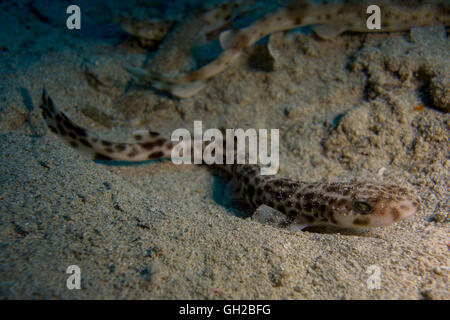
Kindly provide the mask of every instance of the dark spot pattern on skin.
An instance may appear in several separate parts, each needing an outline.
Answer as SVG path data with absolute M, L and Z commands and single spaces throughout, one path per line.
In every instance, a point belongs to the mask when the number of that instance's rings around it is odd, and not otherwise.
M 343 193 L 344 196 L 348 196 L 352 194 L 352 192 L 353 192 L 351 188 L 347 188 L 349 189 L 346 189 Z
M 47 101 L 46 105 L 51 112 L 52 113 L 56 112 L 55 111 L 53 102 L 51 98 L 49 97 L 47 97 Z
M 136 141 L 138 141 L 142 140 L 143 137 L 141 136 L 143 135 L 137 134 L 133 136 Z
M 78 147 L 78 145 L 75 141 L 71 141 L 70 144 L 71 147 L 76 148 Z
M 398 221 L 400 218 L 400 211 L 396 208 L 392 208 L 391 211 L 391 215 L 394 221 Z
M 407 210 L 409 207 L 405 204 L 401 204 L 400 207 L 400 209 L 405 210 Z
M 356 218 L 353 222 L 354 225 L 359 226 L 365 226 L 369 225 L 370 221 L 370 219 L 369 218 L 365 218 L 359 217 L 361 218 Z
M 165 147 L 167 150 L 171 150 L 174 146 L 174 143 L 172 142 L 168 142 L 165 146 Z
M 64 119 L 66 121 L 71 123 L 72 122 L 64 113 L 60 113 L 61 115 Z M 73 122 L 72 124 L 74 125 Z
M 139 152 L 135 149 L 132 149 L 131 152 L 130 152 L 126 155 L 131 158 L 135 157 Z
M 304 201 L 311 201 L 314 197 L 315 194 L 310 192 L 308 193 L 306 193 L 302 195 L 301 193 L 300 193 L 296 196 L 300 198 L 301 197 L 302 197 L 306 200 Z
M 148 157 L 149 160 L 154 159 L 160 158 L 163 157 L 164 153 L 163 155 L 163 152 L 159 151 L 157 152 L 151 153 Z
M 278 179 L 274 181 L 273 180 L 273 185 L 276 187 L 282 187 L 283 183 L 283 181 L 279 179 Z
M 282 221 L 277 225 L 281 228 L 286 228 L 290 225 L 292 224 L 292 219 L 287 219 L 284 221 Z
M 242 166 L 241 168 L 242 174 L 247 174 L 247 175 L 252 171 L 252 167 L 248 166 Z
M 112 145 L 112 143 L 108 141 L 104 140 L 103 141 L 102 139 L 101 144 L 106 147 L 111 147 Z
M 91 142 L 90 144 L 86 139 L 81 138 L 79 139 L 80 143 L 81 143 L 87 147 L 90 148 L 92 148 Z
M 160 139 L 155 140 L 154 144 L 157 146 L 163 146 L 166 141 L 166 139 L 162 138 L 158 138 Z
M 96 153 L 94 157 L 94 160 L 101 160 L 108 161 L 112 160 L 111 158 L 105 155 L 98 153 Z
M 57 127 L 60 133 L 60 135 L 65 136 L 67 135 L 67 133 L 62 126 L 61 126 L 58 122 Z
M 58 134 L 58 130 L 52 126 L 50 125 L 48 125 L 49 128 L 53 133 Z
M 69 137 L 70 137 L 75 140 L 77 139 L 77 136 L 72 132 L 70 132 L 68 133 Z
M 340 193 L 342 190 L 340 186 L 333 184 L 330 185 L 325 188 L 326 192 L 335 193 Z
M 299 188 L 299 184 L 298 182 L 288 181 L 285 185 L 284 187 L 290 189 L 291 191 L 295 190 Z
M 113 149 L 108 147 L 109 148 L 105 148 L 104 151 L 107 153 L 113 153 L 114 152 Z
M 297 211 L 293 210 L 289 210 L 287 213 L 288 216 L 292 218 L 297 216 Z
M 330 211 L 329 216 L 330 220 L 332 223 L 337 225 L 338 223 L 334 216 L 334 212 L 332 211 Z
M 115 147 L 116 151 L 121 152 L 122 152 L 128 147 L 124 144 L 116 144 Z
M 42 114 L 45 120 L 46 119 L 51 118 L 51 116 L 49 112 L 45 109 L 43 109 Z
M 77 126 L 77 127 L 74 128 L 75 133 L 78 135 L 82 137 L 87 137 L 87 133 L 85 129 Z
M 311 212 L 312 212 L 313 206 L 312 202 L 308 201 L 305 201 L 304 206 L 304 211 Z
M 148 142 L 144 143 L 141 143 L 140 146 L 145 150 L 150 150 L 154 149 L 155 145 L 153 142 Z
M 273 195 L 277 200 L 282 201 L 288 198 L 289 198 L 292 193 L 290 191 L 286 191 L 282 190 L 284 191 L 275 192 Z
M 272 193 L 273 191 L 273 189 L 270 184 L 267 183 L 264 187 L 264 191 L 268 193 Z
M 254 195 L 255 190 L 253 186 L 251 185 L 249 185 L 247 189 L 249 197 L 251 198 L 249 199 L 252 199 Z

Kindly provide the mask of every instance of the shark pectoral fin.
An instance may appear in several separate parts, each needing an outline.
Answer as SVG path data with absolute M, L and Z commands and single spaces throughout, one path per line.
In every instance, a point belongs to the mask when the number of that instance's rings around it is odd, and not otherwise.
M 315 33 L 321 38 L 326 40 L 329 39 L 333 38 L 339 35 L 346 30 L 345 26 L 331 25 L 315 25 L 312 27 Z
M 227 30 L 220 33 L 219 37 L 219 41 L 221 46 L 223 50 L 227 50 L 230 46 L 234 39 L 237 33 L 237 31 L 235 30 Z
M 252 217 L 252 219 L 261 223 L 270 225 L 274 227 L 282 228 L 286 228 L 290 223 L 288 217 L 279 211 L 273 208 L 263 204 L 256 209 Z
M 193 82 L 177 84 L 170 85 L 169 90 L 171 94 L 178 97 L 185 98 L 190 97 L 194 95 L 206 86 L 206 82 L 204 81 L 195 81 Z

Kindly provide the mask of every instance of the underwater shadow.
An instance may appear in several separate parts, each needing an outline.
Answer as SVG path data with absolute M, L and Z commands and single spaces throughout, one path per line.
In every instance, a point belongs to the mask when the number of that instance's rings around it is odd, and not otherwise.
M 31 137 L 35 138 L 39 137 L 43 136 L 42 135 L 38 133 L 38 131 L 33 123 L 33 122 L 31 118 L 31 114 L 35 108 L 29 92 L 27 88 L 23 87 L 21 87 L 16 89 L 19 94 L 21 95 L 23 104 L 27 110 L 27 121 L 30 127 L 32 133 Z
M 230 191 L 230 181 L 224 177 L 213 173 L 213 200 L 219 205 L 225 208 L 230 214 L 239 218 L 244 219 L 251 217 L 253 213 L 250 207 L 245 204 L 243 199 Z

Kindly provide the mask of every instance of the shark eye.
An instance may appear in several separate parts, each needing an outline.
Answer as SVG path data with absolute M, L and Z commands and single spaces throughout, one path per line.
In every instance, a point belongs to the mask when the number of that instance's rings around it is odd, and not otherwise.
M 371 212 L 372 211 L 372 207 L 367 203 L 359 200 L 355 200 L 353 204 L 355 209 L 360 213 L 363 214 L 367 214 Z

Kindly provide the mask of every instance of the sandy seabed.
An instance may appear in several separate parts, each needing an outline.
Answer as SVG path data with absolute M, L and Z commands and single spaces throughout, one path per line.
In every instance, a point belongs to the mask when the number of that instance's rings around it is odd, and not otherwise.
M 0 297 L 4 299 L 304 299 L 449 299 L 449 126 L 450 43 L 445 27 L 416 28 L 404 33 L 356 34 L 348 33 L 328 41 L 319 40 L 314 34 L 276 33 L 269 39 L 278 59 L 272 61 L 264 44 L 253 46 L 228 70 L 211 81 L 206 89 L 193 97 L 180 100 L 131 84 L 129 74 L 120 66 L 124 63 L 141 66 L 149 55 L 147 51 L 132 45 L 125 34 L 117 30 L 104 7 L 89 10 L 85 27 L 105 26 L 98 32 L 68 31 L 52 1 L 36 1 L 34 7 L 27 2 L 10 1 L 0 5 L 0 266 Z M 176 128 L 192 128 L 194 120 L 202 120 L 204 128 L 280 128 L 280 175 L 306 181 L 368 181 L 401 185 L 413 190 L 422 203 L 414 218 L 387 227 L 361 231 L 319 229 L 293 233 L 257 223 L 243 216 L 240 206 L 227 198 L 227 181 L 200 166 L 175 166 L 169 160 L 131 166 L 109 166 L 85 160 L 48 131 L 38 108 L 44 85 L 58 106 L 76 122 L 110 139 L 125 141 L 133 130 L 144 127 L 169 135 Z M 81 267 L 81 290 L 68 290 L 66 269 L 70 264 Z M 367 282 L 371 265 L 379 266 L 381 283 L 379 289 L 369 289 Z M 137 10 L 138 4 L 128 0 L 123 6 Z

